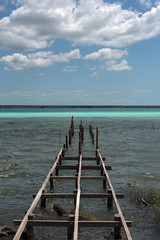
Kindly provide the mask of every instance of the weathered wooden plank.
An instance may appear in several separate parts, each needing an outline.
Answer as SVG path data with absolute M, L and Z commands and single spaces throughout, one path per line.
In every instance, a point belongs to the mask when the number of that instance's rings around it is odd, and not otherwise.
M 98 149 L 97 148 L 97 153 L 100 158 L 102 166 L 103 166 L 104 172 L 108 182 L 110 188 L 112 192 L 112 194 L 114 201 L 116 207 L 120 217 L 122 224 L 127 240 L 132 240 L 132 237 L 131 236 L 128 228 L 124 217 L 119 204 L 114 190 L 113 186 L 111 182 L 108 174 L 105 167 L 102 157 Z
M 82 160 L 89 161 L 95 161 L 99 160 L 99 157 L 82 157 Z M 78 161 L 79 157 L 62 157 L 61 160 L 74 160 Z M 106 158 L 102 158 L 104 162 L 106 159 Z
M 69 227 L 72 223 L 74 226 L 74 220 L 73 222 L 66 220 L 28 220 L 28 224 L 32 226 L 49 226 L 53 227 L 57 226 L 62 227 Z M 122 225 L 122 223 L 118 221 L 78 221 L 79 225 L 79 227 L 121 227 Z M 14 220 L 14 224 L 15 226 L 19 226 L 21 224 L 22 220 Z M 126 221 L 128 227 L 131 227 L 131 221 Z
M 57 227 L 55 226 L 64 227 L 69 227 L 70 225 L 70 221 L 64 220 L 28 220 L 27 225 L 36 226 L 46 226 Z M 14 220 L 14 224 L 15 226 L 19 226 L 22 221 L 20 220 Z
M 76 198 L 77 194 L 75 193 L 45 193 L 44 195 L 43 193 L 43 198 Z M 81 198 L 110 198 L 113 197 L 109 194 L 107 193 L 81 193 Z M 124 198 L 124 195 L 122 194 L 116 194 L 116 197 L 119 198 Z M 37 195 L 35 194 L 31 195 L 34 197 Z
M 82 155 L 80 155 L 79 160 L 79 165 L 78 176 L 77 185 L 77 189 L 76 204 L 75 212 L 74 227 L 74 240 L 78 240 L 78 220 L 79 216 L 80 200 L 81 192 L 80 183 L 81 177 L 82 161 Z
M 28 216 L 32 213 L 41 197 L 42 193 L 43 190 L 45 189 L 48 182 L 50 178 L 50 174 L 52 174 L 56 167 L 59 160 L 60 156 L 62 153 L 62 149 L 61 149 L 52 168 L 48 174 L 40 189 L 37 194 L 35 198 L 27 212 L 24 217 L 23 220 L 20 225 L 13 239 L 14 240 L 19 240 L 21 236 L 21 235 L 23 232 L 28 220 Z
M 61 170 L 68 170 L 66 169 L 70 170 L 74 170 L 78 169 L 78 166 L 72 165 L 57 165 L 56 169 Z M 92 165 L 94 166 L 90 165 L 92 166 L 88 165 L 89 166 L 85 165 L 87 166 L 82 166 L 82 170 L 103 170 L 103 166 L 98 166 L 94 165 L 96 166 Z M 106 171 L 107 170 L 111 170 L 111 166 L 105 166 Z
M 81 179 L 91 180 L 95 180 L 93 179 L 98 180 L 104 180 L 107 178 L 104 176 L 81 176 Z M 72 179 L 76 179 L 79 177 L 75 176 L 51 176 L 50 179 L 56 179 L 54 180 L 59 179 L 57 180 L 61 179 L 64 180 L 68 179 L 68 180 Z

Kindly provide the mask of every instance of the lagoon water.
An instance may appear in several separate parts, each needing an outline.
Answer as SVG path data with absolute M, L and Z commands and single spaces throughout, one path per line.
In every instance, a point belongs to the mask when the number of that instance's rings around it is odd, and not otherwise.
M 137 240 L 159 240 L 160 233 L 156 232 L 151 209 L 142 205 L 138 206 L 129 201 L 128 196 L 130 185 L 136 185 L 143 188 L 150 187 L 160 188 L 160 109 L 149 108 L 109 109 L 85 109 L 81 108 L 77 109 L 39 109 L 0 109 L 0 225 L 8 225 L 13 226 L 13 219 L 22 219 L 24 214 L 32 202 L 32 194 L 37 192 L 54 162 L 55 158 L 65 142 L 65 134 L 67 134 L 70 124 L 71 116 L 74 116 L 75 128 L 75 135 L 73 139 L 73 143 L 69 150 L 68 155 L 78 155 L 78 129 L 81 119 L 85 128 L 84 145 L 83 149 L 85 157 L 94 154 L 86 151 L 90 149 L 94 151 L 95 147 L 91 143 L 88 128 L 90 123 L 94 128 L 99 127 L 99 148 L 103 157 L 106 157 L 106 165 L 111 165 L 113 169 L 109 173 L 111 180 L 116 191 L 125 194 L 125 199 L 119 200 L 122 209 L 126 219 L 132 221 L 131 236 Z M 104 220 L 112 217 L 114 211 L 109 213 L 106 206 L 106 200 L 92 200 L 88 201 L 81 199 L 81 211 L 94 217 Z M 80 239 L 113 239 L 106 236 L 106 229 L 87 229 L 80 230 Z M 104 191 L 102 187 L 99 187 L 99 182 L 94 181 L 94 185 L 89 185 L 86 181 L 81 183 L 83 192 L 100 192 Z M 66 229 L 64 232 L 57 229 L 52 229 L 53 233 L 48 233 L 47 237 L 42 239 L 65 239 Z M 56 182 L 55 187 L 55 191 L 61 191 L 70 192 L 71 190 L 67 184 L 62 186 L 60 182 Z M 73 206 L 73 202 L 69 199 L 69 205 L 66 201 L 58 200 L 64 207 Z M 71 176 L 74 172 L 68 172 Z M 94 237 L 98 233 L 100 237 Z M 48 214 L 52 211 L 48 209 Z M 57 234 L 58 238 L 53 238 Z M 35 210 L 39 212 L 40 208 Z

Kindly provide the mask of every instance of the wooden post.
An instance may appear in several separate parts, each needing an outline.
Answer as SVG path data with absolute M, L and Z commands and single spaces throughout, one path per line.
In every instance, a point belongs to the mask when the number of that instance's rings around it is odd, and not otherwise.
M 74 199 L 74 205 L 76 209 L 76 196 Z M 78 190 L 76 189 L 75 189 L 74 192 L 76 195 Z
M 77 181 L 78 173 L 76 173 L 75 176 L 76 176 L 75 181 L 75 189 L 77 189 L 78 185 L 77 186 Z
M 81 155 L 81 133 L 79 131 L 79 155 Z
M 68 149 L 68 136 L 66 134 L 66 149 Z
M 60 154 L 59 161 L 59 165 L 62 165 L 62 161 L 61 158 L 62 156 Z
M 67 233 L 68 237 L 68 240 L 69 240 L 73 239 L 74 225 L 74 217 L 76 216 L 72 215 L 69 215 L 70 227 L 69 225 Z
M 41 203 L 41 208 L 45 208 L 46 206 L 46 199 L 47 198 L 43 197 L 43 193 L 44 194 L 47 192 L 46 189 L 44 189 L 42 190 Z
M 74 134 L 74 122 L 73 117 L 72 115 L 71 124 L 71 133 L 73 137 Z
M 98 127 L 96 127 L 96 149 L 98 149 Z
M 71 129 L 69 129 L 69 145 L 71 145 L 72 136 Z
M 66 145 L 64 143 L 62 151 L 62 157 L 66 156 L 65 155 L 65 151 Z
M 53 178 L 51 178 L 53 175 L 51 172 L 50 177 L 50 192 L 53 192 L 54 188 L 53 182 Z
M 104 174 L 103 167 L 101 170 L 101 176 L 105 175 Z
M 112 195 L 111 196 L 112 197 L 108 198 L 107 205 L 108 208 L 112 208 L 113 206 L 113 201 L 112 194 L 112 190 L 110 189 L 107 190 L 108 194 Z
M 27 223 L 26 230 L 26 234 L 28 239 L 34 239 L 34 227 L 28 224 Z M 28 216 L 28 220 L 34 220 L 35 216 L 35 214 L 31 213 L 33 214 L 31 214 Z
M 59 170 L 56 166 L 56 176 L 60 175 L 59 174 Z M 59 164 L 60 163 L 57 163 L 57 167 Z
M 106 189 L 106 177 L 103 181 L 103 188 Z M 105 177 L 105 174 L 104 175 Z
M 79 163 L 77 163 L 77 167 L 76 174 L 78 174 L 79 170 Z
M 120 240 L 122 238 L 121 233 L 121 227 L 114 227 L 114 240 Z M 120 216 L 117 212 L 114 216 L 114 221 L 120 221 Z
M 94 133 L 92 131 L 92 144 L 94 144 Z

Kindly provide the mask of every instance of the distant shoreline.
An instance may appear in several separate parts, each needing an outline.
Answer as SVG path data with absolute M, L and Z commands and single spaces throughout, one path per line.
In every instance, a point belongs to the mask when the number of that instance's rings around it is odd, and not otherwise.
M 160 108 L 160 105 L 0 105 L 1 110 L 3 108 L 8 108 L 12 109 L 17 108 Z

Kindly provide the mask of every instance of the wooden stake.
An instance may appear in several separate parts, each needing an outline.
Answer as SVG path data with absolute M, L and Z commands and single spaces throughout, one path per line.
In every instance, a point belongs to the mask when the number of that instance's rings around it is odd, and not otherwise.
M 34 227 L 28 224 L 27 224 L 26 228 L 26 232 L 27 238 L 32 239 L 34 239 Z M 32 213 L 32 215 L 31 213 L 28 217 L 28 220 L 34 220 L 35 216 L 36 215 Z
M 58 168 L 59 162 L 57 163 L 56 172 L 56 176 L 60 175 L 59 174 L 59 169 Z
M 76 198 L 74 198 L 74 205 L 76 209 Z M 76 189 L 75 189 L 74 192 L 76 195 L 78 190 Z
M 66 134 L 66 149 L 68 149 L 68 136 Z
M 71 129 L 69 129 L 69 145 L 71 145 L 72 136 Z
M 46 189 L 44 189 L 42 190 L 41 203 L 41 208 L 46 208 L 46 198 L 44 197 L 43 199 L 43 194 L 47 193 Z
M 59 161 L 59 165 L 62 165 L 62 159 L 61 161 L 62 156 L 60 156 Z
M 69 225 L 67 233 L 68 237 L 68 240 L 74 239 L 73 238 L 74 226 L 73 228 L 74 224 L 74 217 L 76 216 L 72 215 L 69 215 L 70 227 Z
M 113 190 L 109 189 L 107 191 L 109 195 L 110 193 L 110 196 L 112 197 L 108 198 L 107 202 L 107 206 L 108 208 L 112 208 L 113 206 L 113 200 L 112 195 L 112 191 Z
M 79 155 L 81 155 L 81 141 L 79 141 Z
M 53 177 L 52 179 L 53 174 L 51 172 L 50 177 L 50 192 L 53 192 L 54 188 L 53 181 Z
M 103 181 L 103 188 L 106 189 L 106 177 Z M 105 177 L 105 174 L 104 175 Z
M 121 233 L 121 227 L 114 227 L 114 240 L 120 240 L 122 238 Z M 120 217 L 118 213 L 117 212 L 114 216 L 114 220 L 116 221 L 120 221 Z
M 77 186 L 77 181 L 78 173 L 76 173 L 75 176 L 76 177 L 75 180 L 75 189 L 77 189 L 78 185 Z
M 96 149 L 98 149 L 98 127 L 96 127 Z

